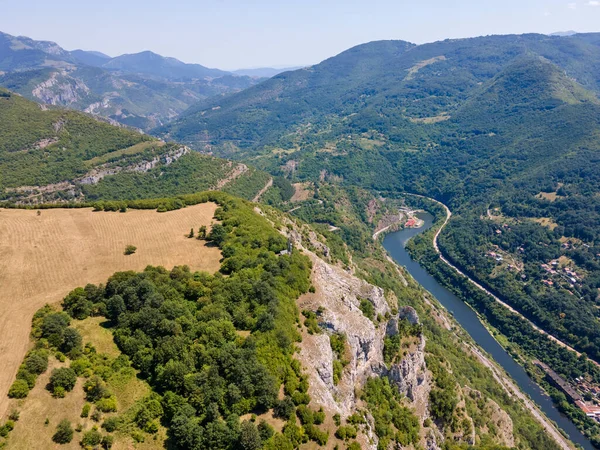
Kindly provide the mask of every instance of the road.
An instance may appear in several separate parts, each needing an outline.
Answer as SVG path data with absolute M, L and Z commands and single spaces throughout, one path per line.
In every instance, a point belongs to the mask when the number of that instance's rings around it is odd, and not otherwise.
M 439 248 L 438 242 L 438 238 L 443 229 L 446 227 L 452 215 L 452 213 L 446 205 L 436 200 L 423 196 L 415 194 L 409 194 L 422 198 L 427 199 L 436 203 L 443 207 L 446 212 L 446 218 L 443 224 L 437 231 L 433 239 L 433 245 L 441 260 L 459 274 L 468 279 L 470 283 L 493 298 L 497 302 L 509 310 L 516 315 L 528 322 L 532 328 L 544 335 L 562 347 L 574 352 L 578 357 L 582 354 L 564 342 L 542 329 L 518 311 L 495 295 L 476 281 L 466 274 L 444 257 Z M 589 360 L 600 367 L 600 364 L 591 359 Z

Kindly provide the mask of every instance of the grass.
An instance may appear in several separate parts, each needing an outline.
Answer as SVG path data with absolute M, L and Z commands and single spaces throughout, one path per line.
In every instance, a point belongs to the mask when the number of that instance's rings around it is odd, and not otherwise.
M 119 158 L 123 156 L 129 156 L 138 154 L 143 152 L 148 149 L 153 148 L 159 148 L 164 146 L 166 142 L 159 141 L 157 142 L 141 142 L 130 147 L 107 154 L 89 159 L 86 163 L 93 167 L 102 164 L 106 163 Z
M 72 326 L 79 331 L 82 336 L 84 342 L 89 342 L 96 348 L 97 352 L 106 354 L 112 357 L 116 357 L 121 354 L 113 340 L 112 332 L 106 326 L 107 322 L 104 317 L 90 317 L 84 320 L 78 320 L 73 322 Z
M 74 288 L 90 283 L 104 283 L 115 271 L 142 270 L 148 265 L 160 265 L 170 268 L 176 265 L 188 264 L 193 270 L 202 270 L 214 273 L 220 266 L 221 253 L 218 248 L 205 246 L 204 242 L 186 237 L 191 227 L 209 226 L 217 206 L 212 203 L 207 203 L 161 214 L 148 210 L 131 210 L 126 213 L 108 212 L 94 212 L 90 209 L 46 209 L 38 216 L 35 210 L 0 210 L 0 297 L 0 345 L 4 369 L 0 373 L 0 417 L 6 412 L 8 389 L 29 346 L 29 330 L 33 313 L 45 304 L 59 301 Z M 123 248 L 134 241 L 139 249 L 134 255 L 123 256 Z
M 546 217 L 542 217 L 544 218 L 539 218 L 531 219 L 535 222 L 541 225 L 550 229 L 550 230 L 554 230 L 558 225 L 557 223 L 552 220 L 553 219 Z

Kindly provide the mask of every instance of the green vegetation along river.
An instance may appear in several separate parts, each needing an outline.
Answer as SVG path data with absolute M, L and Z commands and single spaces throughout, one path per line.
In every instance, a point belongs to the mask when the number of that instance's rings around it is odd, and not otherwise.
M 439 283 L 429 273 L 410 257 L 405 248 L 406 243 L 413 237 L 428 230 L 433 224 L 433 216 L 428 213 L 419 213 L 418 217 L 425 221 L 424 226 L 419 229 L 407 228 L 387 235 L 383 242 L 385 248 L 396 262 L 406 268 L 413 278 L 432 294 L 445 308 L 449 310 L 460 324 L 479 345 L 483 349 L 491 355 L 494 359 L 516 382 L 524 393 L 530 396 L 531 398 L 550 419 L 557 423 L 559 427 L 567 433 L 572 441 L 580 445 L 585 449 L 594 450 L 592 444 L 575 426 L 568 418 L 559 412 L 550 399 L 534 381 L 529 377 L 525 371 L 500 345 L 489 332 L 472 309 Z

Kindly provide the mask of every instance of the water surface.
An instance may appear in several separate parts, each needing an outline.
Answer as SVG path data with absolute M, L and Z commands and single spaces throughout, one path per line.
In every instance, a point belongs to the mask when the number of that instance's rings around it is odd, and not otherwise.
M 575 426 L 568 418 L 558 411 L 551 400 L 533 380 L 529 377 L 525 371 L 498 343 L 483 325 L 474 311 L 461 300 L 447 289 L 441 285 L 422 267 L 416 262 L 412 260 L 405 248 L 406 244 L 410 238 L 427 230 L 433 225 L 433 216 L 428 213 L 418 213 L 417 216 L 426 222 L 420 229 L 408 228 L 389 234 L 384 238 L 383 245 L 395 261 L 406 268 L 413 278 L 434 296 L 447 309 L 451 312 L 459 323 L 480 346 L 494 358 L 496 362 L 506 370 L 520 387 L 522 391 L 529 395 L 549 418 L 557 423 L 559 427 L 567 433 L 572 441 L 580 445 L 587 450 L 595 450 L 591 443 Z

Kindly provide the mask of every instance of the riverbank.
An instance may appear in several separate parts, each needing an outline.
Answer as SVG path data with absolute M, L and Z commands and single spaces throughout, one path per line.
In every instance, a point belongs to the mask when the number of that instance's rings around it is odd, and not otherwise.
M 437 227 L 433 228 L 433 217 L 427 213 L 426 224 L 422 230 L 406 229 L 387 235 L 384 240 L 384 246 L 398 265 L 404 266 L 414 279 L 428 291 L 447 309 L 450 322 L 456 321 L 473 339 L 483 351 L 476 356 L 483 363 L 480 357 L 485 357 L 487 362 L 497 368 L 497 373 L 504 374 L 503 390 L 509 389 L 510 381 L 517 390 L 531 402 L 525 405 L 529 411 L 538 407 L 537 421 L 545 421 L 544 428 L 551 425 L 559 435 L 564 430 L 571 439 L 586 449 L 593 449 L 591 442 L 582 434 L 568 418 L 561 414 L 546 393 L 531 378 L 526 371 L 499 343 L 484 324 L 485 323 L 468 303 L 458 297 L 456 286 L 452 289 L 440 282 L 446 280 L 436 280 L 425 268 L 428 264 L 422 266 L 412 259 L 405 247 L 408 242 L 422 241 L 423 245 L 427 244 L 430 251 L 424 258 L 429 262 L 438 260 L 439 267 L 447 267 L 439 258 L 432 245 L 433 237 L 437 231 Z M 459 275 L 448 267 L 445 278 L 451 280 Z M 529 325 L 523 324 L 530 332 L 541 339 L 540 334 L 531 329 Z M 544 340 L 565 352 L 568 352 L 545 338 Z M 511 390 L 510 398 L 521 398 Z M 490 304 L 498 308 L 503 308 L 489 299 Z M 555 441 L 557 434 L 548 432 L 548 436 L 552 436 Z M 483 292 L 475 294 L 484 297 Z M 558 423 L 558 429 L 553 425 Z M 465 281 L 467 286 L 472 286 Z

